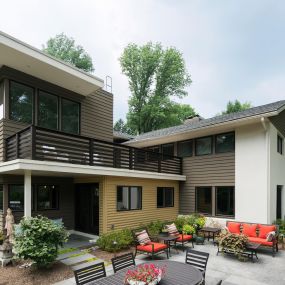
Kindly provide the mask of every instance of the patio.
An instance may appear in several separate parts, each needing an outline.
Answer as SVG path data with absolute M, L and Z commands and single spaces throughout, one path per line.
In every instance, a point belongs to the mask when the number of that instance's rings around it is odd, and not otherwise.
M 218 281 L 222 279 L 224 285 L 235 285 L 239 284 L 248 285 L 256 285 L 285 284 L 285 265 L 284 261 L 285 255 L 285 251 L 280 250 L 274 259 L 272 256 L 270 250 L 258 250 L 258 260 L 253 263 L 250 261 L 243 262 L 238 260 L 237 257 L 220 254 L 217 257 L 217 247 L 210 242 L 204 245 L 195 245 L 195 249 L 198 250 L 210 253 L 209 259 L 206 272 L 206 285 L 215 285 Z M 180 250 L 177 253 L 175 249 L 172 249 L 172 256 L 169 260 L 185 263 L 185 253 Z M 74 285 L 75 281 L 74 277 L 69 279 L 55 284 L 58 285 Z M 138 255 L 136 259 L 136 264 L 139 264 L 151 259 L 143 255 Z M 112 265 L 108 264 L 106 268 L 107 275 L 113 274 Z M 165 259 L 164 255 L 156 257 L 157 260 Z M 77 244 L 73 243 L 73 248 Z

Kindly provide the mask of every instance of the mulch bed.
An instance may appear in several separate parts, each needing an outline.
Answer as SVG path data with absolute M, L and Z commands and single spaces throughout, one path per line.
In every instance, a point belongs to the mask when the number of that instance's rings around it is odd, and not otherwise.
M 23 262 L 14 262 L 14 267 L 11 263 L 5 267 L 0 267 L 0 285 L 49 285 L 69 278 L 74 276 L 73 272 L 71 268 L 59 262 L 54 263 L 52 267 L 47 269 L 38 269 L 34 267 L 24 268 L 19 268 L 19 265 L 23 264 Z

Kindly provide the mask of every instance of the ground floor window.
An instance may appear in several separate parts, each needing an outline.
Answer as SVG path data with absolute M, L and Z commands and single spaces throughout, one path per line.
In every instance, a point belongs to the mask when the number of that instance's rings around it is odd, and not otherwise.
M 58 209 L 59 205 L 59 194 L 58 187 L 54 185 L 38 185 L 37 188 L 37 209 L 40 210 L 47 210 Z
M 0 184 L 0 211 L 3 211 L 3 185 Z
M 216 215 L 230 216 L 234 216 L 234 187 L 216 187 Z
M 118 186 L 117 189 L 117 210 L 119 211 L 134 210 L 138 210 L 142 209 L 142 187 L 136 186 Z
M 16 211 L 23 211 L 24 209 L 24 185 L 9 185 L 8 202 L 8 207 L 13 210 Z
M 212 187 L 196 187 L 196 212 L 202 213 L 205 214 L 212 215 Z
M 158 187 L 157 190 L 157 208 L 169 207 L 173 207 L 174 205 L 174 188 L 172 187 Z

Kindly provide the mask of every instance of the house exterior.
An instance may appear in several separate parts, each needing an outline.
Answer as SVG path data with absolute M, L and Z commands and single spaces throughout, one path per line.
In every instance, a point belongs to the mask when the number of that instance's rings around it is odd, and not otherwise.
M 238 221 L 243 221 L 265 223 L 270 223 L 279 218 L 285 218 L 285 195 L 284 191 L 285 179 L 284 171 L 285 167 L 284 146 L 285 124 L 285 101 L 279 101 L 270 104 L 253 108 L 237 113 L 218 116 L 208 119 L 203 119 L 199 117 L 190 118 L 182 125 L 146 133 L 124 143 L 126 145 L 132 146 L 172 155 L 176 155 L 183 158 L 183 175 L 186 175 L 186 181 L 180 181 L 179 213 L 184 214 L 199 212 L 216 219 L 234 219 Z
M 23 216 L 44 215 L 52 219 L 62 219 L 68 230 L 89 234 L 99 234 L 127 227 L 133 227 L 148 223 L 154 219 L 172 220 L 177 216 L 179 209 L 179 182 L 187 179 L 182 173 L 182 158 L 167 156 L 123 145 L 118 143 L 129 139 L 121 134 L 113 134 L 113 94 L 104 90 L 104 81 L 95 76 L 81 71 L 30 46 L 0 31 L 0 231 L 4 226 L 4 217 L 8 207 L 12 209 L 17 223 Z

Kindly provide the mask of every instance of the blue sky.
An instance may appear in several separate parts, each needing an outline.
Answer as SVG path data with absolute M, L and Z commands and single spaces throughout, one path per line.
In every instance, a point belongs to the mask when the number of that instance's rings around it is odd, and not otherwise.
M 178 102 L 188 103 L 192 105 L 198 113 L 204 117 L 210 117 L 224 109 L 228 101 L 238 99 L 242 101 L 250 101 L 254 106 L 285 99 L 284 93 L 285 87 L 285 1 L 245 0 L 199 0 L 193 1 L 171 0 L 112 0 L 89 0 L 52 0 L 46 1 L 30 0 L 20 1 L 10 0 L 1 2 L 1 10 L 7 12 L 1 13 L 0 30 L 39 48 L 45 43 L 48 38 L 62 32 L 75 38 L 76 42 L 84 47 L 92 57 L 95 65 L 95 75 L 104 79 L 107 74 L 113 78 L 114 107 L 114 119 L 124 118 L 128 108 L 127 100 L 130 94 L 127 79 L 121 72 L 118 59 L 124 48 L 130 42 L 143 44 L 149 41 L 161 42 L 163 46 L 176 46 L 183 54 L 193 82 L 187 89 L 189 96 Z

